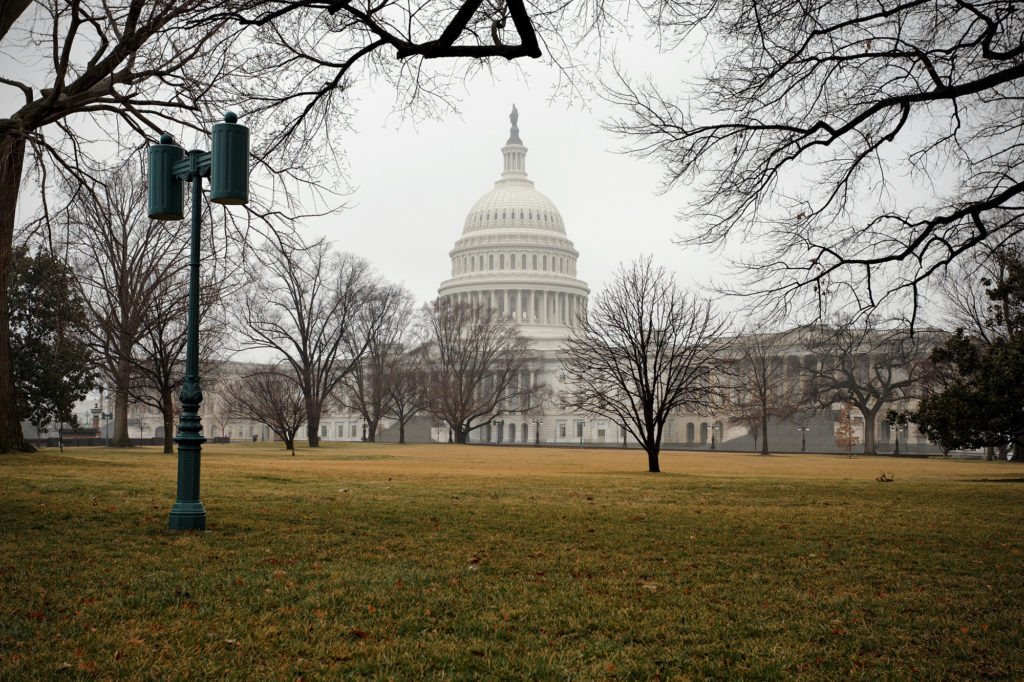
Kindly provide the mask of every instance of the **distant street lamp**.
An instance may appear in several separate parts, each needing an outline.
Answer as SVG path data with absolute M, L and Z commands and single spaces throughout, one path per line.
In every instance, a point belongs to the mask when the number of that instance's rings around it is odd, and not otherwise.
M 899 426 L 896 427 L 895 434 L 895 444 L 894 455 L 900 455 L 899 442 Z
M 184 216 L 184 181 L 191 184 L 191 219 L 189 288 L 185 377 L 179 398 L 183 408 L 175 441 L 178 445 L 178 466 L 177 499 L 170 513 L 169 528 L 173 530 L 201 530 L 206 528 L 206 511 L 199 497 L 201 446 L 205 440 L 198 411 L 203 399 L 199 371 L 199 281 L 202 178 L 210 178 L 210 202 L 228 205 L 244 205 L 249 201 L 248 186 L 249 133 L 247 126 L 238 124 L 236 113 L 227 112 L 223 122 L 213 126 L 211 151 L 190 150 L 186 153 L 167 132 L 161 135 L 160 143 L 149 147 L 149 177 L 148 216 L 155 220 L 182 220 Z
M 804 425 L 797 428 L 801 431 L 802 439 L 801 452 L 806 452 L 806 433 L 811 427 Z
M 114 418 L 112 413 L 101 412 L 101 418 L 103 421 L 103 428 L 105 440 L 105 445 L 109 447 L 109 433 L 107 424 L 108 420 Z

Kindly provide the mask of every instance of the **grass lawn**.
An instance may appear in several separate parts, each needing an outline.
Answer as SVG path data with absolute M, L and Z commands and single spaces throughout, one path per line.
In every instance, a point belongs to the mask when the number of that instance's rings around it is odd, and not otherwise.
M 1007 463 L 804 455 L 763 457 L 741 453 L 662 453 L 663 475 L 647 474 L 645 456 L 639 452 L 429 445 L 329 444 L 291 457 L 278 445 L 206 446 L 201 497 L 208 510 L 208 532 L 183 535 L 165 530 L 175 491 L 176 457 L 151 449 L 80 449 L 0 458 L 0 679 L 150 678 L 199 679 L 485 678 L 666 679 L 1024 678 L 1024 467 Z M 876 482 L 883 471 L 896 481 Z

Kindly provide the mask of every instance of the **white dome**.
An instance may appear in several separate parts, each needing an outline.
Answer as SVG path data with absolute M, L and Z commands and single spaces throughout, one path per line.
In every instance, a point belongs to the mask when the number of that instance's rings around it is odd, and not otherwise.
M 473 206 L 464 223 L 463 236 L 480 230 L 499 229 L 540 229 L 565 234 L 564 224 L 561 216 L 554 204 L 548 197 L 535 189 L 531 181 L 523 179 L 502 179 L 497 182 L 495 188 L 480 198 Z
M 517 111 L 512 108 L 510 137 L 501 150 L 504 158 L 504 169 L 494 188 L 476 201 L 465 219 L 462 234 L 450 253 L 452 264 L 451 277 L 439 286 L 439 297 L 471 304 L 491 306 L 503 317 L 513 320 L 532 342 L 543 342 L 554 348 L 559 345 L 578 316 L 586 307 L 589 290 L 585 283 L 576 278 L 577 252 L 567 235 L 562 217 L 552 201 L 534 188 L 525 171 L 526 148 L 519 136 Z

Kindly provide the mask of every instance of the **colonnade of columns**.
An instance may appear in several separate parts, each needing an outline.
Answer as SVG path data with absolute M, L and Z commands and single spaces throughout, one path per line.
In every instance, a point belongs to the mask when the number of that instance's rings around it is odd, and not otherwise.
M 557 291 L 533 289 L 494 289 L 450 294 L 458 302 L 474 305 L 486 305 L 498 311 L 498 315 L 525 323 L 542 324 L 568 324 L 576 320 L 577 315 L 586 310 L 586 296 Z

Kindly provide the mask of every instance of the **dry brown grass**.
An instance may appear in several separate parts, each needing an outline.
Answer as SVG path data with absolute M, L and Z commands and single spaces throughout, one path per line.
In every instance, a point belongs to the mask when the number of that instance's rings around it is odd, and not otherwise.
M 1024 512 L 1024 466 L 993 462 L 707 452 L 665 452 L 660 475 L 646 473 L 645 456 L 638 451 L 429 445 L 329 444 L 315 452 L 301 447 L 296 458 L 274 443 L 205 447 L 201 496 L 209 511 L 209 532 L 183 535 L 165 530 L 175 487 L 175 458 L 152 449 L 52 451 L 0 460 L 0 679 L 128 678 L 199 679 L 393 678 L 578 679 L 935 679 L 1024 678 L 1023 537 L 1017 521 Z M 896 481 L 876 482 L 883 471 Z

